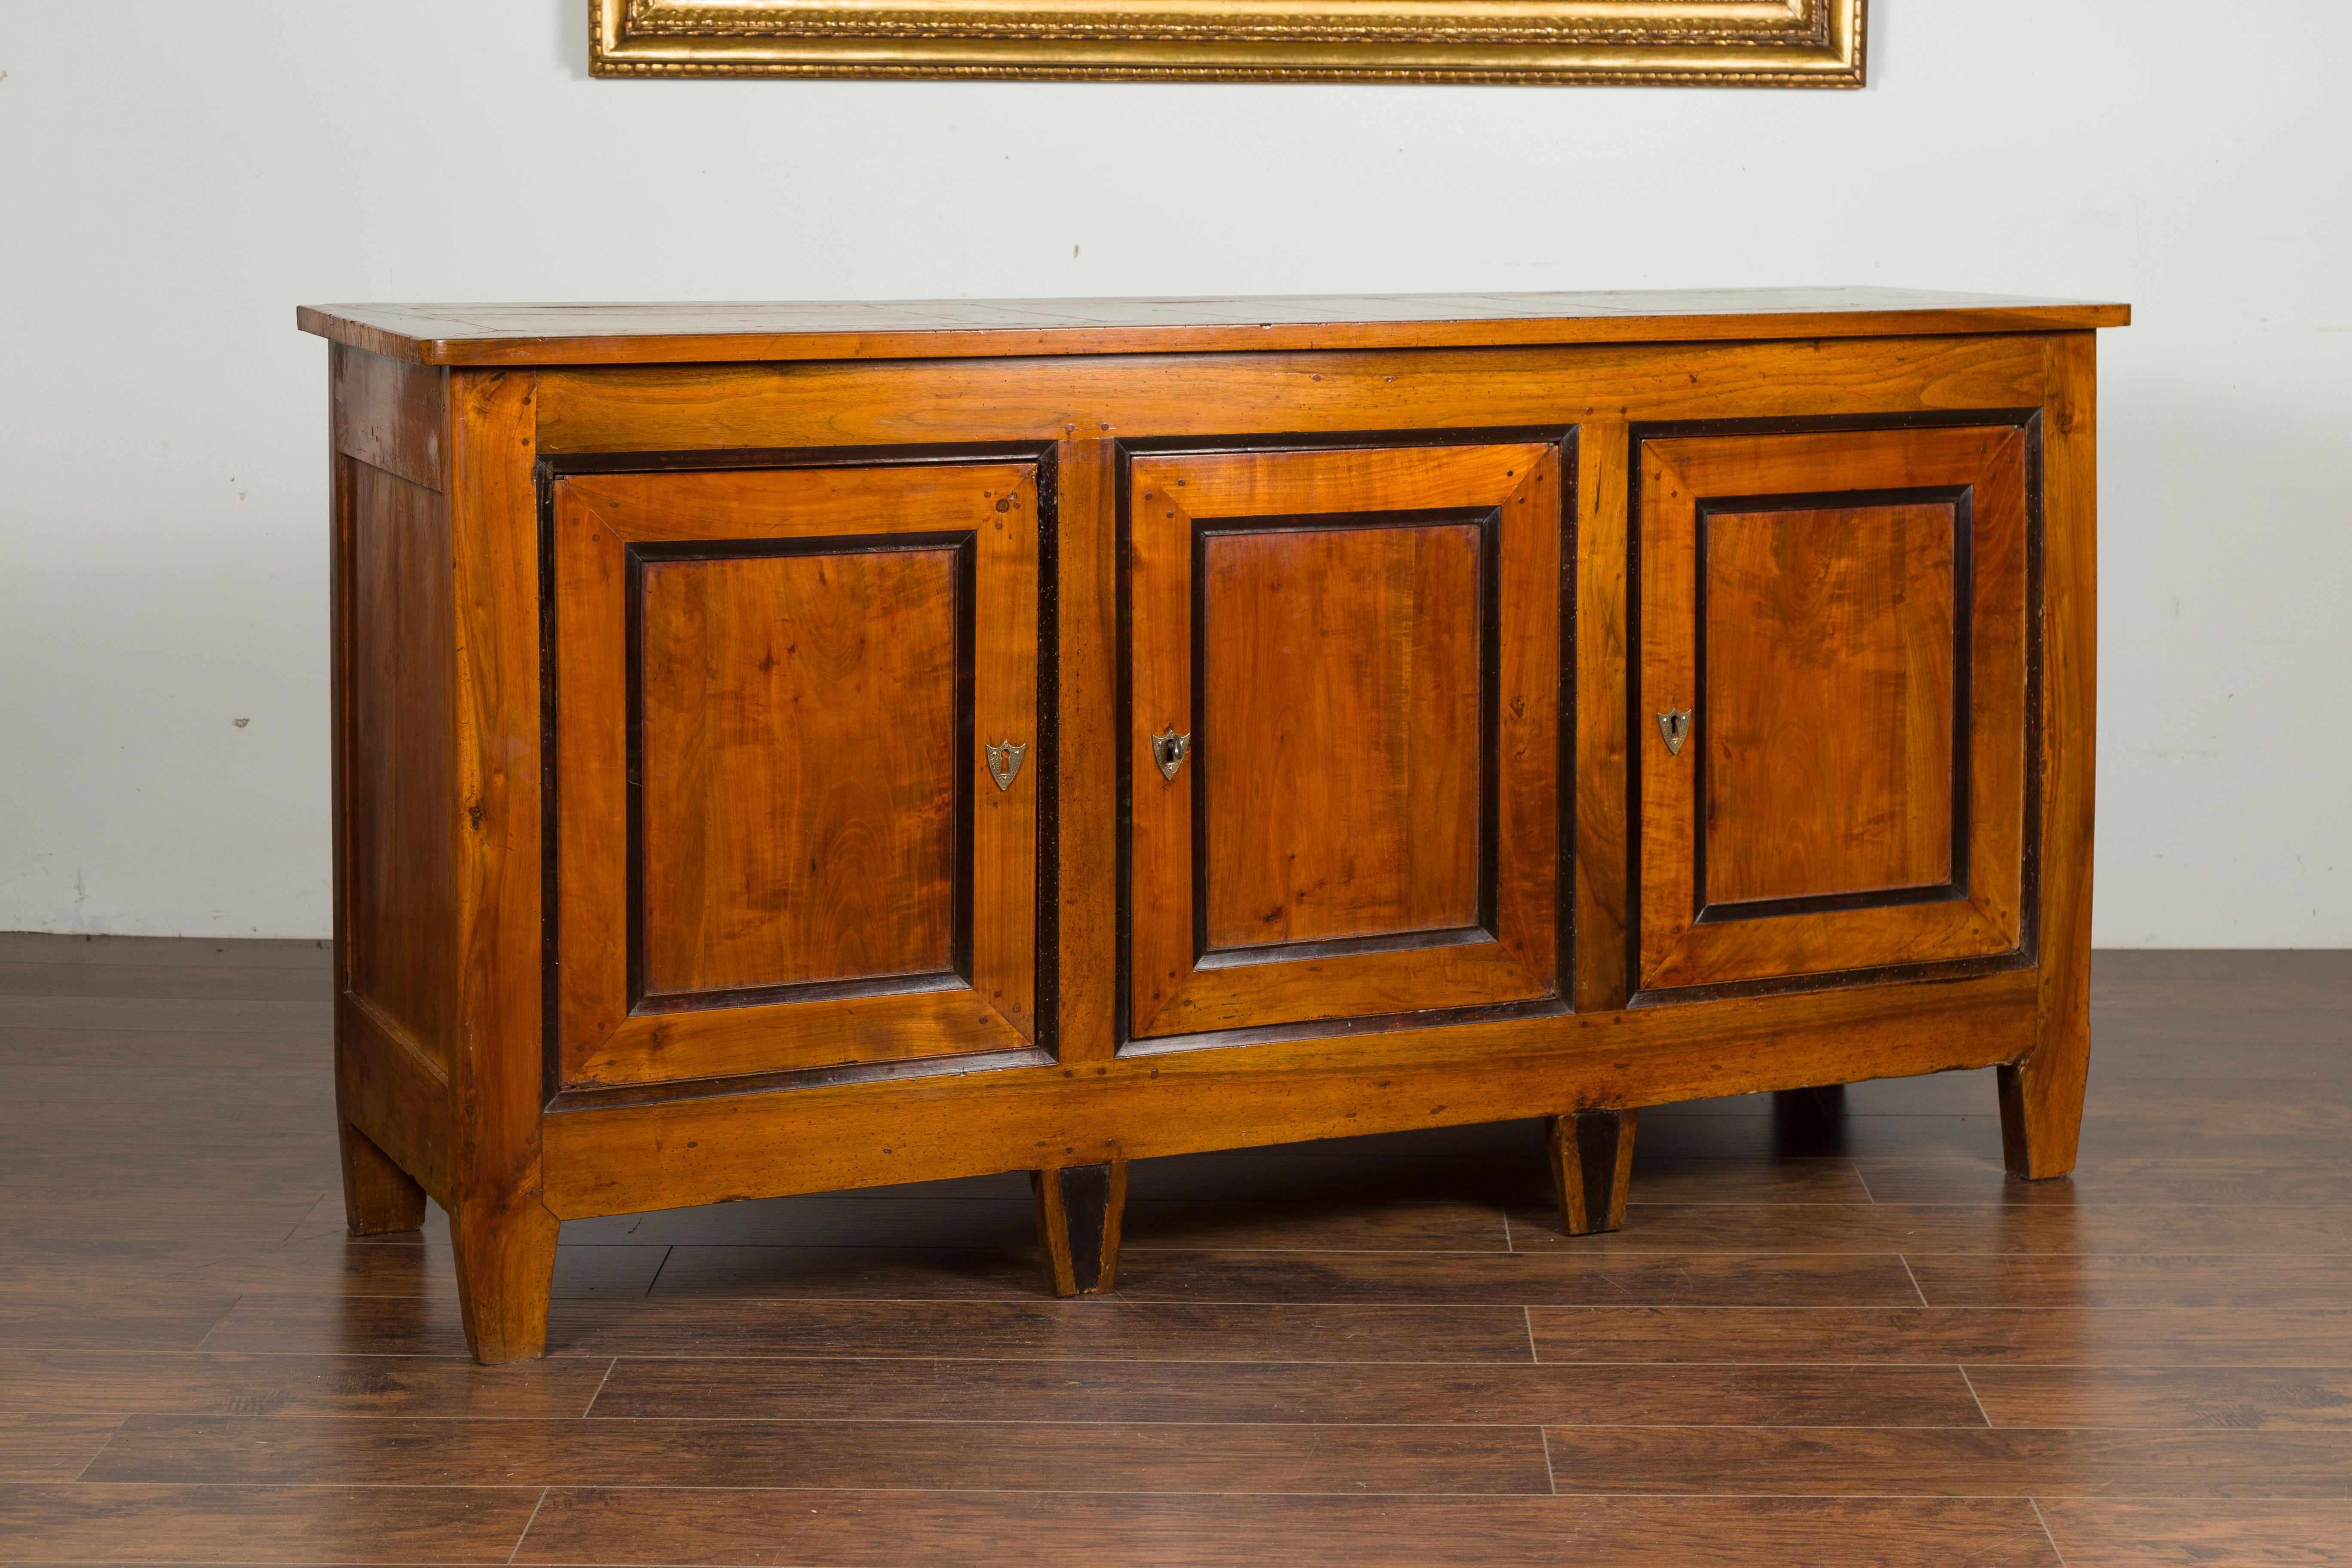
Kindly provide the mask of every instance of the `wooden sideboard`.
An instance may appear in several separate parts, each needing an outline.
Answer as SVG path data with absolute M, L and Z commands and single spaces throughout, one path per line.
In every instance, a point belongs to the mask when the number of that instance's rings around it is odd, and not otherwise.
M 1048 1284 L 1063 1295 L 1112 1288 L 1128 1161 L 1297 1140 L 1546 1116 L 1566 1230 L 1619 1226 L 1640 1106 L 1995 1065 L 2009 1168 L 2030 1179 L 2072 1169 L 2085 1075 L 2094 706 L 2094 329 L 2128 321 L 2120 305 L 1836 289 L 1318 300 L 318 308 L 299 318 L 331 346 L 338 1089 L 350 1226 L 362 1234 L 417 1226 L 428 1194 L 449 1213 L 469 1345 L 485 1363 L 541 1354 L 561 1219 L 1012 1170 L 1031 1171 Z

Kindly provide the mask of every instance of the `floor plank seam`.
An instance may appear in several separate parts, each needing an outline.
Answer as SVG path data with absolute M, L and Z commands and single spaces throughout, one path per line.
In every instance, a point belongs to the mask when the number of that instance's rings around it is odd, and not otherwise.
M 322 1192 L 289 1230 L 277 1245 L 281 1247 L 290 1243 L 294 1236 L 299 1232 L 305 1225 L 310 1222 L 311 1215 L 327 1201 L 328 1194 Z
M 1987 1427 L 1991 1428 L 1997 1425 L 1991 1419 L 1965 1364 L 1960 1364 L 1957 1368 Z
M 211 1339 L 236 1311 L 246 1298 L 244 1292 L 234 1296 L 229 1304 L 206 1330 L 205 1333 L 190 1350 L 196 1352 L 204 1352 Z
M 2039 1499 L 2031 1497 L 2028 1500 L 2061 1568 L 2069 1568 L 2062 1547 L 2058 1544 L 2041 1507 Z
M 505 1561 L 509 1564 L 516 1563 L 520 1550 L 528 1537 L 544 1504 L 551 1486 L 543 1486 L 532 1510 Z
M 595 1389 L 581 1413 L 582 1419 L 593 1416 L 593 1407 L 608 1384 L 621 1358 L 614 1356 L 610 1361 Z
M 67 1485 L 81 1484 L 82 1479 L 104 1454 L 112 1442 L 114 1436 L 119 1434 L 123 1424 L 131 1417 L 126 1414 L 117 1419 L 113 1431 L 110 1433 L 106 1441 L 98 1447 Z

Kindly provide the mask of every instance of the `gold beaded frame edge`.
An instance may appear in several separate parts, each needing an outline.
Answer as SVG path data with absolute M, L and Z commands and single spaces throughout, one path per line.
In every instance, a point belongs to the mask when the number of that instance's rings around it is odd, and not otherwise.
M 1864 83 L 1866 0 L 740 0 L 716 5 L 671 0 L 589 0 L 592 76 L 622 78 L 758 77 L 1317 81 L 1861 88 Z

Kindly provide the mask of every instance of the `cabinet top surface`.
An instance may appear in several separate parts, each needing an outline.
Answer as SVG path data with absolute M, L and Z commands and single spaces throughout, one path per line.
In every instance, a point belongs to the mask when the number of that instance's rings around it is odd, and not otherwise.
M 301 307 L 298 325 L 337 342 L 421 364 L 489 366 L 617 364 L 743 361 L 1416 348 L 2063 331 L 2127 325 L 2130 309 L 2124 304 L 1859 287 L 1591 292 L 985 300 L 442 304 L 386 303 Z

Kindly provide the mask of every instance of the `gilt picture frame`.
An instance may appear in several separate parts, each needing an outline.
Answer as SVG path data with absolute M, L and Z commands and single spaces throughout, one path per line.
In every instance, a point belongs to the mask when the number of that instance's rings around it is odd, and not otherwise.
M 1849 89 L 1864 86 L 1866 0 L 591 0 L 591 74 L 604 78 L 760 77 L 1432 82 L 1436 83 L 1687 85 Z

